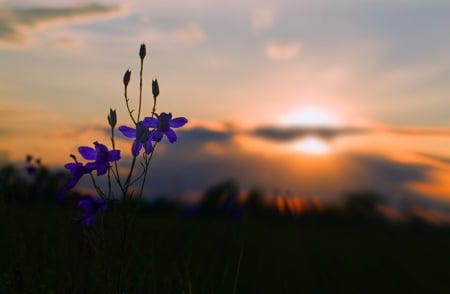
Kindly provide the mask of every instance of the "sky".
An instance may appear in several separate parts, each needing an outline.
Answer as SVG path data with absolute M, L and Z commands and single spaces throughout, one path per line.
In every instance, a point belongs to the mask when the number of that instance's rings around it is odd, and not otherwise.
M 163 144 L 154 159 L 148 185 L 149 194 L 194 194 L 225 179 L 235 178 L 244 190 L 256 187 L 288 195 L 336 200 L 345 192 L 357 190 L 375 190 L 388 196 L 392 203 L 427 200 L 448 203 L 450 196 L 450 41 L 447 34 L 450 23 L 450 2 L 434 0 L 327 0 L 312 1 L 284 0 L 274 1 L 142 0 L 130 1 L 108 0 L 98 1 L 0 0 L 0 115 L 0 161 L 22 163 L 27 153 L 42 158 L 44 164 L 57 168 L 70 161 L 69 154 L 78 152 L 76 147 L 90 145 L 95 141 L 108 143 L 107 115 L 110 107 L 117 109 L 119 124 L 131 125 L 124 103 L 122 77 L 128 67 L 132 72 L 129 93 L 135 108 L 138 95 L 139 45 L 145 42 L 147 49 L 144 70 L 144 112 L 151 113 L 151 80 L 157 77 L 161 90 L 157 110 L 188 118 L 189 123 L 179 131 L 177 144 Z M 129 160 L 129 141 L 117 135 L 125 163 Z

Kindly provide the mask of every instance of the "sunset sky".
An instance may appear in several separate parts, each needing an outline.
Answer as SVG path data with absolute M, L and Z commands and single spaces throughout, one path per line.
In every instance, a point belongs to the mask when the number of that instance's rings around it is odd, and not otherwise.
M 143 41 L 148 47 L 144 70 L 144 108 L 148 115 L 151 110 L 151 80 L 157 76 L 161 89 L 158 110 L 189 118 L 189 123 L 179 133 L 179 142 L 159 148 L 149 180 L 149 193 L 192 194 L 228 178 L 236 178 L 244 190 L 255 186 L 300 197 L 319 197 L 332 200 L 347 190 L 376 190 L 389 196 L 393 202 L 425 198 L 448 202 L 450 195 L 450 2 L 434 0 L 329 0 L 309 1 L 289 0 L 269 1 L 247 0 L 209 1 L 205 0 L 107 1 L 0 0 L 0 162 L 23 162 L 26 154 L 34 154 L 50 167 L 62 166 L 80 145 L 90 145 L 97 140 L 109 145 L 106 116 L 110 107 L 117 108 L 119 124 L 131 124 L 124 105 L 122 77 L 127 68 L 131 68 L 130 96 L 134 104 L 138 95 L 139 46 Z M 119 142 L 124 156 L 130 154 L 130 142 L 122 137 Z

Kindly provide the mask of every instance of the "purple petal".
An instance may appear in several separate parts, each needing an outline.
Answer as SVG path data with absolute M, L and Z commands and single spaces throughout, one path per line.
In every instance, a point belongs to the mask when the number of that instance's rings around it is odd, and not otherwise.
M 98 176 L 102 175 L 106 173 L 109 166 L 109 164 L 106 160 L 105 162 L 98 162 L 97 165 L 97 174 Z
M 153 141 L 160 142 L 162 140 L 163 134 L 160 132 L 156 130 L 153 130 L 151 134 L 150 135 L 150 139 Z
M 170 121 L 172 118 L 172 113 L 168 113 L 162 112 L 159 117 L 160 120 L 166 120 Z
M 87 211 L 88 211 L 92 210 L 93 206 L 93 201 L 92 197 L 88 196 L 86 196 L 86 197 L 79 201 L 77 206 L 82 208 Z
M 80 177 L 73 177 L 65 187 L 65 189 L 69 190 L 70 189 L 74 187 L 77 183 L 79 181 Z
M 118 128 L 121 133 L 126 137 L 131 138 L 135 138 L 136 134 L 136 130 L 133 128 L 123 125 Z
M 78 163 L 68 163 L 64 165 L 65 168 L 72 172 L 72 170 L 74 170 L 76 168 L 77 164 Z M 79 162 L 78 165 L 80 165 Z
M 146 141 L 148 139 L 149 133 L 148 127 L 142 122 L 140 122 L 137 124 L 136 135 L 136 141 L 141 142 L 141 143 Z
M 143 124 L 150 128 L 156 128 L 158 124 L 158 119 L 153 117 L 145 117 L 143 120 Z
M 143 145 L 143 143 L 134 141 L 132 147 L 132 153 L 134 156 L 138 156 L 141 149 Z
M 88 160 L 95 160 L 95 159 L 97 155 L 97 151 L 94 149 L 90 147 L 84 146 L 82 146 L 78 148 L 79 153 L 83 156 L 82 157 Z
M 84 170 L 85 173 L 89 173 L 96 169 L 97 169 L 97 163 L 95 162 L 90 162 L 85 165 Z
M 148 154 L 151 154 L 149 153 L 153 152 L 154 149 L 153 148 L 152 141 L 151 140 L 147 140 L 144 145 L 145 152 Z
M 176 133 L 171 129 L 169 129 L 169 130 L 165 132 L 165 134 L 167 137 L 170 143 L 174 143 L 177 139 Z
M 108 152 L 108 160 L 109 162 L 116 161 L 120 160 L 120 150 L 112 150 Z
M 92 222 L 93 222 L 94 214 L 90 215 L 89 216 L 84 218 L 85 226 L 87 227 L 91 226 Z
M 75 186 L 80 179 L 85 173 L 89 173 L 92 169 L 86 166 L 87 167 L 84 166 L 80 163 L 69 163 L 64 165 L 66 169 L 68 169 L 69 170 L 72 177 L 69 183 L 65 186 L 66 189 L 70 189 Z
M 176 128 L 180 127 L 184 125 L 189 121 L 186 118 L 182 117 L 177 117 L 179 118 L 172 119 L 170 122 L 170 127 L 175 128 Z
M 108 152 L 108 148 L 104 145 L 96 142 L 94 142 L 95 148 L 97 152 Z

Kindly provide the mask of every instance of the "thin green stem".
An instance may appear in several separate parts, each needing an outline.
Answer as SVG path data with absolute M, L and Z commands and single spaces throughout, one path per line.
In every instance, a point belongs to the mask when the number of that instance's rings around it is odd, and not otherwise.
M 154 117 L 156 109 L 156 101 L 157 97 L 154 96 L 153 99 L 153 106 L 152 113 L 152 117 Z
M 121 182 L 119 174 L 117 161 L 114 162 L 115 172 L 112 168 L 113 176 L 115 177 L 116 181 L 120 188 L 123 193 L 123 186 Z M 114 127 L 112 127 L 111 130 L 111 141 L 113 150 L 117 149 L 115 147 L 114 129 Z
M 134 154 L 133 157 L 129 173 L 126 180 L 124 184 L 123 198 L 125 199 L 127 196 L 128 190 L 130 186 L 130 183 L 132 175 L 136 161 L 136 157 Z
M 140 119 L 141 108 L 142 102 L 142 91 L 143 77 L 142 79 L 143 71 L 143 59 L 141 59 L 140 70 L 140 84 L 139 99 L 139 103 L 138 112 L 137 121 L 141 120 Z
M 91 174 L 93 173 L 89 173 L 90 177 L 91 177 L 92 183 L 98 194 L 104 201 L 106 197 L 106 195 L 105 194 L 97 184 L 93 175 Z
M 130 116 L 130 117 L 135 125 L 137 125 L 137 121 L 135 119 L 132 114 L 133 112 L 134 111 L 130 109 L 129 104 L 129 100 L 127 94 L 127 87 L 125 87 L 124 94 L 126 105 L 128 112 Z
M 141 198 L 143 193 L 143 191 L 147 177 L 148 169 L 149 169 L 149 165 L 154 153 L 155 153 L 156 145 L 157 147 L 157 142 L 155 142 L 155 143 L 153 146 L 153 151 L 145 161 L 144 176 L 141 183 L 141 187 L 139 193 L 139 198 Z
M 111 178 L 110 174 L 111 166 L 109 166 L 107 170 L 108 186 L 108 191 L 107 196 L 108 194 L 107 198 L 109 201 L 112 197 L 112 193 L 111 182 Z

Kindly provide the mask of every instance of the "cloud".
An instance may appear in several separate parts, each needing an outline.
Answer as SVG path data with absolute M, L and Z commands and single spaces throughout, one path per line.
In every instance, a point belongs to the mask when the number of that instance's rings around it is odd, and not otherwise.
M 446 128 L 393 128 L 389 130 L 389 132 L 401 135 L 423 136 L 431 136 L 446 137 L 450 137 L 450 129 Z
M 433 154 L 423 153 L 417 153 L 420 155 L 430 159 L 435 160 L 441 163 L 446 164 L 450 164 L 450 158 L 448 157 L 441 156 Z
M 91 21 L 95 21 L 107 17 L 115 16 L 122 12 L 121 8 L 117 5 L 90 4 L 71 7 L 61 7 L 57 8 L 51 7 L 42 7 L 20 8 L 9 9 L 5 8 L 0 9 L 0 44 L 7 45 L 25 45 L 29 40 L 29 31 L 33 30 L 57 23 L 67 23 Z
M 179 139 L 185 142 L 205 143 L 210 142 L 224 142 L 230 140 L 233 135 L 233 132 L 227 130 L 223 131 L 214 130 L 203 127 L 196 127 L 191 129 L 181 130 L 177 132 Z
M 281 127 L 275 126 L 265 126 L 261 127 L 258 127 L 248 132 L 250 135 L 262 138 L 267 140 L 281 142 L 288 142 L 303 138 L 307 136 L 313 136 L 318 137 L 324 140 L 330 140 L 340 136 L 355 135 L 360 135 L 370 133 L 385 133 L 408 136 L 431 136 L 450 137 L 450 129 L 438 128 L 385 128 L 381 129 L 376 127 L 337 127 L 317 126 L 319 127 L 301 126 Z
M 320 138 L 326 140 L 332 139 L 338 136 L 347 135 L 366 133 L 370 131 L 369 129 L 352 127 L 335 128 L 331 127 L 307 127 L 303 126 L 287 127 L 276 127 L 271 126 L 267 127 L 260 127 L 250 131 L 250 135 L 260 137 L 268 140 L 282 142 L 286 142 L 291 141 L 308 136 L 315 136 Z
M 266 54 L 269 59 L 276 60 L 287 60 L 292 59 L 298 56 L 300 52 L 301 46 L 302 45 L 298 42 L 278 41 L 269 41 L 266 45 Z

